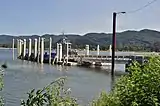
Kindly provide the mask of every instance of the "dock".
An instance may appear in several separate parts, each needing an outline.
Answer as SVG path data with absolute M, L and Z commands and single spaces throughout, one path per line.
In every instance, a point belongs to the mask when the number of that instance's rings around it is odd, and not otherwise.
M 30 61 L 35 62 L 42 64 L 45 63 L 55 65 L 53 64 L 59 65 L 63 65 L 70 66 L 75 65 L 88 67 L 93 66 L 97 67 L 106 66 L 111 66 L 112 56 L 109 55 L 101 56 L 100 53 L 99 45 L 97 45 L 97 54 L 95 55 L 91 55 L 89 49 L 89 45 L 86 45 L 85 53 L 83 54 L 79 54 L 73 50 L 71 48 L 71 44 L 68 39 L 65 38 L 61 41 L 56 44 L 56 48 L 52 48 L 52 38 L 49 38 L 49 47 L 46 52 L 45 49 L 46 51 L 44 42 L 45 40 L 45 39 L 40 37 L 36 39 L 17 39 L 17 57 L 18 59 Z M 133 61 L 137 61 L 142 64 L 143 63 L 148 60 L 147 59 L 144 55 L 118 55 L 116 56 L 115 57 L 115 63 L 128 64 L 129 64 Z M 15 40 L 13 38 L 13 49 Z M 109 51 L 111 52 L 111 47 L 109 47 Z M 28 45 L 28 46 L 26 45 L 27 43 Z M 27 42 L 28 40 L 28 44 Z M 13 52 L 14 54 L 14 51 Z

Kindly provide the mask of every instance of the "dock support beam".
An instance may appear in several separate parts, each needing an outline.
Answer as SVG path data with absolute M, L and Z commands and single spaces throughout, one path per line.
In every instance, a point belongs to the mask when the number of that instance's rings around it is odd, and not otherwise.
M 25 58 L 26 52 L 26 39 L 24 39 L 23 44 L 23 58 Z
M 109 48 L 109 53 L 111 57 L 112 54 L 112 45 L 110 45 Z
M 44 58 L 44 38 L 41 38 L 41 61 L 40 61 L 42 65 Z
M 86 45 L 86 54 L 88 57 L 89 53 L 89 45 Z
M 57 64 L 59 60 L 59 43 L 57 43 L 57 49 L 56 53 L 57 59 Z
M 99 45 L 97 45 L 97 56 L 99 56 L 100 48 L 99 50 Z
M 28 61 L 30 59 L 31 53 L 32 48 L 31 39 L 29 39 L 29 43 L 28 52 Z
M 62 44 L 59 44 L 59 60 L 61 63 L 62 59 Z
M 13 59 L 14 61 L 14 46 L 15 40 L 13 39 L 12 45 L 12 49 Z
M 67 48 L 66 53 L 67 51 L 66 56 L 66 62 L 68 65 L 68 60 L 69 54 L 68 56 L 69 50 L 69 44 L 67 42 L 66 46 Z
M 49 50 L 49 64 L 51 64 L 51 58 L 52 46 L 52 38 L 50 37 Z
M 22 52 L 22 40 L 19 40 L 19 56 L 21 56 Z
M 40 62 L 39 57 L 40 59 L 40 42 L 41 40 L 39 36 L 38 41 L 38 49 L 37 60 L 38 64 Z
M 34 59 L 36 59 L 37 55 L 37 39 L 34 39 Z
M 19 54 L 19 39 L 17 39 L 17 57 L 21 56 Z

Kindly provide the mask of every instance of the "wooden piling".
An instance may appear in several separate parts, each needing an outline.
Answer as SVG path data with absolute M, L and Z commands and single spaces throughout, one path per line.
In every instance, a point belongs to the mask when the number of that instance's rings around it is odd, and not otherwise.
M 34 59 L 36 59 L 37 55 L 37 39 L 34 39 Z
M 26 52 L 26 39 L 24 39 L 23 42 L 23 58 L 25 58 Z
M 41 40 L 39 36 L 38 41 L 38 49 L 37 60 L 38 64 L 40 60 L 39 61 L 40 55 L 40 44 Z
M 29 38 L 29 42 L 28 51 L 28 61 L 30 59 L 32 47 L 32 42 L 31 44 L 32 40 L 30 39 Z
M 50 41 L 49 46 L 49 64 L 51 64 L 51 58 L 52 46 L 52 38 L 50 36 L 50 40 L 49 43 Z
M 40 60 L 41 64 L 42 64 L 44 60 L 44 38 L 41 38 L 41 62 Z
M 13 61 L 14 59 L 14 46 L 15 40 L 13 39 L 12 45 L 12 49 Z

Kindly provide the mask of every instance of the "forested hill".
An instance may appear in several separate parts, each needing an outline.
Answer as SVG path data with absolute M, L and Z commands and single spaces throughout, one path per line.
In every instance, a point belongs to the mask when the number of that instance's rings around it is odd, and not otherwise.
M 160 47 L 160 32 L 154 30 L 145 29 L 138 31 L 126 31 L 115 34 L 117 35 L 116 41 L 117 39 L 117 48 L 122 49 L 122 48 L 127 50 L 132 49 L 141 49 L 139 50 L 146 49 L 155 49 L 159 47 Z M 111 44 L 112 34 L 100 33 L 88 33 L 84 35 L 76 35 L 72 34 L 62 35 L 58 35 L 46 34 L 41 36 L 45 38 L 46 38 L 46 45 L 48 45 L 48 43 L 47 38 L 52 37 L 53 41 L 53 43 L 55 43 L 62 39 L 62 38 L 67 37 L 71 42 L 74 47 L 84 47 L 85 44 L 88 44 L 93 46 L 94 47 L 99 44 L 100 46 L 104 48 Z M 20 39 L 26 38 L 26 39 L 30 38 L 34 39 L 39 37 L 39 35 L 18 36 L 6 35 L 0 35 L 0 44 L 1 46 L 8 45 L 8 46 L 12 44 L 12 39 L 15 38 L 13 39 L 22 38 Z

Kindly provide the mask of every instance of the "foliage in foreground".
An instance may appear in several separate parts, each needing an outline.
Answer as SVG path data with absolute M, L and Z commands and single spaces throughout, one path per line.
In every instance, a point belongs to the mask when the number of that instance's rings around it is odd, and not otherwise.
M 112 91 L 108 94 L 106 92 L 102 92 L 100 96 L 97 100 L 92 101 L 91 105 L 94 106 L 160 106 L 160 57 L 158 56 L 154 56 L 150 57 L 149 62 L 143 64 L 139 64 L 135 61 L 129 68 L 130 72 L 131 73 L 122 77 L 116 82 Z M 78 106 L 75 99 L 71 98 L 67 90 L 64 89 L 64 82 L 65 78 L 61 78 L 57 80 L 56 80 L 46 87 L 37 91 L 33 90 L 29 93 L 28 94 L 28 100 L 24 101 L 25 100 L 22 101 L 21 106 Z
M 0 91 L 2 91 L 3 87 L 3 71 L 0 67 Z M 3 99 L 0 95 L 0 106 L 3 106 L 3 104 L 4 106 Z
M 21 105 L 22 106 L 77 106 L 76 100 L 70 96 L 70 91 L 68 89 L 64 89 L 64 82 L 66 78 L 60 78 L 58 79 L 42 89 L 36 90 L 35 89 L 31 90 L 28 94 L 28 99 L 26 101 L 22 100 Z
M 108 94 L 105 92 L 101 92 L 100 97 L 96 100 L 92 101 L 91 105 L 94 106 L 119 106 L 120 103 L 117 97 L 113 96 L 112 94 Z
M 131 74 L 121 77 L 116 83 L 113 90 L 110 94 L 102 93 L 98 99 L 92 103 L 93 105 L 94 106 L 160 106 L 160 57 L 158 56 L 152 56 L 151 58 L 150 56 L 149 62 L 146 63 L 141 65 L 136 62 L 131 66 L 130 66 L 129 70 L 131 71 Z

